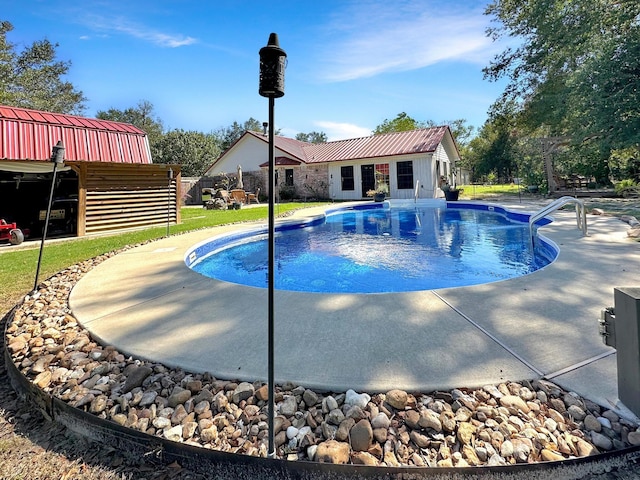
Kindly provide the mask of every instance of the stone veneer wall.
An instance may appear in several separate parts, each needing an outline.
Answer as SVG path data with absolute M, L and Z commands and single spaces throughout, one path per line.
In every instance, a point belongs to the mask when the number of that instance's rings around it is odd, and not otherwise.
M 284 185 L 287 169 L 293 169 L 294 173 L 294 191 L 293 198 L 307 200 L 326 200 L 330 198 L 329 189 L 329 176 L 327 164 L 317 164 L 319 165 L 304 166 L 300 167 L 296 166 L 289 166 L 277 167 L 278 177 L 278 189 L 280 196 L 284 197 L 284 190 L 292 188 Z M 264 188 L 260 190 L 264 195 L 268 195 L 268 172 L 266 168 L 261 171 Z M 249 172 L 246 174 L 252 174 L 257 172 Z
M 294 184 L 296 188 L 297 197 L 302 198 L 311 198 L 321 200 L 329 199 L 329 177 L 327 164 L 318 164 L 294 169 Z

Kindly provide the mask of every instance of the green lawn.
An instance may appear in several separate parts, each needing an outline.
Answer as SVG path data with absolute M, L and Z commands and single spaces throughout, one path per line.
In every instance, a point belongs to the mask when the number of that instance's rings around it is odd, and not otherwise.
M 501 184 L 497 185 L 460 185 L 457 187 L 463 189 L 462 198 L 472 198 L 477 199 L 488 198 L 499 195 L 518 195 L 519 186 L 514 184 Z
M 69 266 L 107 252 L 146 241 L 161 238 L 166 235 L 166 227 L 156 227 L 147 229 L 132 231 L 113 235 L 77 238 L 47 243 L 44 247 L 39 278 L 39 282 Z M 23 296 L 32 290 L 35 276 L 39 252 L 40 242 L 29 242 L 17 247 L 0 247 L 0 285 L 2 285 L 2 295 L 0 299 L 0 311 L 2 315 L 18 303 Z M 226 224 L 266 219 L 268 215 L 268 205 L 243 209 L 222 211 L 188 207 L 181 209 L 182 224 L 170 226 L 170 234 L 174 234 Z M 276 205 L 275 210 L 276 216 L 289 211 L 321 204 L 288 203 Z

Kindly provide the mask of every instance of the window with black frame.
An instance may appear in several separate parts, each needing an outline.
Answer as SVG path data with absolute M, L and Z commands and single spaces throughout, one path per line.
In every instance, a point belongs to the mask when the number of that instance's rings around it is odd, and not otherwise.
M 354 174 L 354 166 L 341 166 L 341 187 L 342 191 L 352 191 L 355 189 Z
M 412 189 L 414 181 L 413 176 L 413 161 L 403 161 L 401 162 L 397 162 L 396 167 L 398 189 Z

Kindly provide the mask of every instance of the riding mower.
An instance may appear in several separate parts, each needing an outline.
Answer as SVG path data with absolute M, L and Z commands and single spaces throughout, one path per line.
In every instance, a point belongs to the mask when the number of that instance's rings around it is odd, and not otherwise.
M 8 240 L 12 245 L 17 245 L 21 244 L 24 240 L 25 236 L 22 230 L 20 230 L 15 222 L 11 223 L 7 223 L 4 219 L 0 219 L 0 241 L 4 240 Z

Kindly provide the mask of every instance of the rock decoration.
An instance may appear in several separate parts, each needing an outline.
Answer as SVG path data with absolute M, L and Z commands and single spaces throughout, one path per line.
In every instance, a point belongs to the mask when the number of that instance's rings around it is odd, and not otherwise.
M 444 392 L 417 393 L 395 390 L 371 395 L 363 392 L 323 393 L 292 384 L 276 385 L 275 441 L 278 457 L 293 460 L 385 466 L 460 467 L 485 465 L 494 466 L 554 461 L 587 456 L 640 444 L 640 428 L 609 410 L 544 380 L 487 385 L 476 389 L 462 388 Z M 83 274 L 111 255 L 104 255 L 65 270 L 44 282 L 37 293 L 25 297 L 8 321 L 6 345 L 15 365 L 32 382 L 47 393 L 77 408 L 122 426 L 177 442 L 234 453 L 266 457 L 268 440 L 267 387 L 261 382 L 241 382 L 219 379 L 208 373 L 196 374 L 125 356 L 112 346 L 97 344 L 70 313 L 67 300 L 72 287 Z
M 640 221 L 636 217 L 629 215 L 623 215 L 619 218 L 623 221 L 629 224 L 631 226 L 627 232 L 628 237 L 635 239 L 640 239 Z

